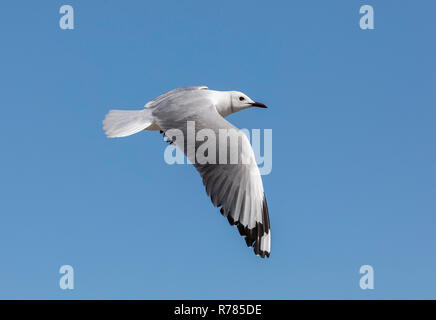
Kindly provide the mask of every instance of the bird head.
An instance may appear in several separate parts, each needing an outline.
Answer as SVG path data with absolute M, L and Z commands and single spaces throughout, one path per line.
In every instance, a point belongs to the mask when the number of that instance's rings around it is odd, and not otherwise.
M 265 104 L 258 102 L 253 101 L 253 100 L 243 93 L 241 92 L 236 91 L 232 91 L 231 94 L 231 107 L 233 112 L 236 112 L 245 109 L 253 107 L 268 108 Z

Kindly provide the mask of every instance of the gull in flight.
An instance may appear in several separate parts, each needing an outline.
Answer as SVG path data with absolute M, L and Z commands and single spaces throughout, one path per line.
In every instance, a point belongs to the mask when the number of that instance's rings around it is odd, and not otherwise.
M 263 258 L 270 255 L 271 236 L 268 209 L 260 173 L 248 138 L 229 122 L 223 118 L 241 110 L 253 107 L 268 108 L 263 104 L 252 100 L 245 94 L 235 91 L 218 91 L 210 90 L 205 86 L 194 86 L 175 89 L 166 93 L 147 103 L 143 110 L 110 110 L 103 121 L 103 129 L 109 138 L 130 136 L 143 130 L 152 131 L 161 131 L 167 139 L 166 131 L 177 129 L 183 133 L 182 139 L 171 140 L 186 154 L 201 176 L 207 193 L 215 207 L 221 207 L 220 211 L 222 215 L 226 217 L 231 225 L 237 226 L 239 232 L 244 238 L 248 247 L 253 247 L 255 254 Z M 195 133 L 203 129 L 212 130 L 216 135 L 216 145 L 220 147 L 216 151 L 216 159 L 221 159 L 223 140 L 219 134 L 220 130 L 227 130 L 228 134 L 225 138 L 225 147 L 228 139 L 236 138 L 241 145 L 235 149 L 226 147 L 224 157 L 236 155 L 239 160 L 235 163 L 229 163 L 220 161 L 201 163 L 188 153 L 189 146 L 187 141 L 188 125 L 191 121 L 195 123 Z M 194 154 L 200 145 L 200 141 L 194 141 Z

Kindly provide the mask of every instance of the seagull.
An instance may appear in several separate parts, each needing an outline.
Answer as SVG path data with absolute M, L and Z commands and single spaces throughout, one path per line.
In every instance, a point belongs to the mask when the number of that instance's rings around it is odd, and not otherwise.
M 268 108 L 263 103 L 255 102 L 242 92 L 234 91 L 220 91 L 210 90 L 205 86 L 190 86 L 175 89 L 163 94 L 146 104 L 143 110 L 110 110 L 103 121 L 103 129 L 108 138 L 112 138 L 129 136 L 144 130 L 149 131 L 160 131 L 169 140 L 165 133 L 172 129 L 178 129 L 184 134 L 181 139 L 172 140 L 185 154 L 200 174 L 207 193 L 215 207 L 219 207 L 222 215 L 227 218 L 230 224 L 237 227 L 241 236 L 243 236 L 248 247 L 253 247 L 254 253 L 262 258 L 270 257 L 271 236 L 269 216 L 267 203 L 259 170 L 248 138 L 228 121 L 224 117 L 241 110 L 253 107 Z M 244 163 L 223 163 L 218 161 L 214 163 L 200 163 L 187 154 L 187 124 L 190 120 L 195 122 L 195 133 L 203 129 L 210 129 L 218 136 L 219 130 L 227 130 L 229 139 L 235 138 L 243 145 L 235 150 L 240 159 L 244 159 Z M 199 148 L 200 142 L 195 141 L 195 150 Z M 222 150 L 218 148 L 216 155 L 217 160 Z

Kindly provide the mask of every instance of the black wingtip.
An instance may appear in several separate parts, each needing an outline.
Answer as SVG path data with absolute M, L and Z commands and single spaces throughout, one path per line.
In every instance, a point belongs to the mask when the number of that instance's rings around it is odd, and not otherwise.
M 268 212 L 268 208 L 265 195 L 264 196 L 262 211 L 263 223 L 257 222 L 253 229 L 248 228 L 248 226 L 243 226 L 239 221 L 235 221 L 231 215 L 225 213 L 223 206 L 220 209 L 221 214 L 226 217 L 229 222 L 229 224 L 233 226 L 236 225 L 241 236 L 243 236 L 246 243 L 247 247 L 254 247 L 254 253 L 262 258 L 270 258 L 270 251 L 264 251 L 260 248 L 262 236 L 270 232 L 270 224 Z
M 269 258 L 270 256 L 270 252 L 266 251 L 261 251 L 259 247 L 255 246 L 254 249 L 254 253 L 262 258 Z

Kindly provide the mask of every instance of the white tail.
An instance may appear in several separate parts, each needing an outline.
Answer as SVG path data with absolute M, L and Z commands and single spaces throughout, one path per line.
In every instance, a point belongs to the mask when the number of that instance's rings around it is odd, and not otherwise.
M 108 137 L 112 138 L 117 137 L 123 137 L 127 136 L 132 135 L 147 128 L 153 123 L 153 119 L 151 115 L 151 111 L 147 109 L 141 110 L 110 110 L 103 121 L 103 129 Z

